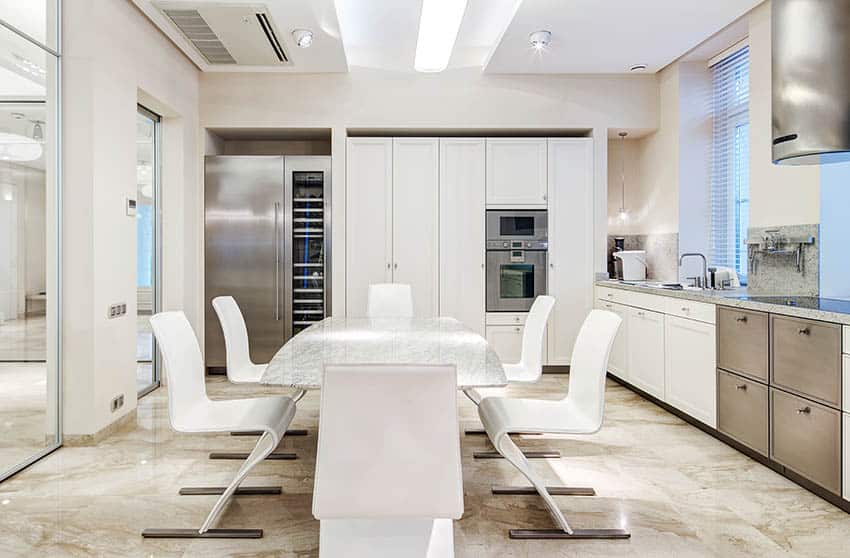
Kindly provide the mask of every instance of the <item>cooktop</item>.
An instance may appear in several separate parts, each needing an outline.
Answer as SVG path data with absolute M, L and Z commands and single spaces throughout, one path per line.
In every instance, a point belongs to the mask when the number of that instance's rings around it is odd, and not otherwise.
M 802 308 L 839 313 L 850 314 L 850 300 L 843 300 L 826 298 L 803 296 L 757 296 L 747 295 L 736 298 L 742 300 Z

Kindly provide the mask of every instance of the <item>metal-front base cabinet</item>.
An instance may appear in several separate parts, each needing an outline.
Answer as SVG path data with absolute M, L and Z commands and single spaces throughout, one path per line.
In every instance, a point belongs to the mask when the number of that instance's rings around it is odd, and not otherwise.
M 767 457 L 769 452 L 769 428 L 768 413 L 769 399 L 767 386 L 738 375 L 718 369 L 717 374 L 717 430 L 727 435 L 764 456 Z
M 717 331 L 717 363 L 718 367 L 744 375 L 765 383 L 768 381 L 769 352 L 768 314 L 765 313 L 718 306 L 716 319 Z
M 629 381 L 637 387 L 662 400 L 665 398 L 665 337 L 664 314 L 638 308 L 628 307 L 628 323 L 627 364 Z
M 841 430 L 842 417 L 839 411 L 780 390 L 770 387 L 770 397 L 771 409 L 770 458 L 832 492 L 840 495 L 842 486 L 841 445 L 842 441 Z
M 710 426 L 716 428 L 716 395 L 715 326 L 703 322 L 666 315 L 665 322 L 665 401 Z

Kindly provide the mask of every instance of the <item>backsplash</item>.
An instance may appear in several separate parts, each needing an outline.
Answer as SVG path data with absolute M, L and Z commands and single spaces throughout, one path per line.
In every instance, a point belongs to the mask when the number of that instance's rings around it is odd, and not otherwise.
M 819 296 L 819 226 L 815 224 L 751 228 L 747 230 L 750 242 L 760 241 L 762 246 L 749 246 L 748 263 L 748 292 L 752 294 L 775 295 Z M 813 244 L 803 244 L 800 261 L 800 269 L 798 269 L 796 253 L 782 253 L 795 250 L 799 244 L 791 241 L 807 239 L 809 236 L 815 239 Z M 773 253 L 764 250 L 770 242 L 765 242 L 765 236 L 787 241 L 775 247 L 778 251 Z
M 645 250 L 647 261 L 647 279 L 656 281 L 673 282 L 678 281 L 678 233 L 665 233 L 664 234 L 634 235 L 616 235 L 624 237 L 624 246 L 626 250 Z M 614 273 L 610 263 L 614 249 L 614 235 L 608 235 L 609 274 L 613 277 Z

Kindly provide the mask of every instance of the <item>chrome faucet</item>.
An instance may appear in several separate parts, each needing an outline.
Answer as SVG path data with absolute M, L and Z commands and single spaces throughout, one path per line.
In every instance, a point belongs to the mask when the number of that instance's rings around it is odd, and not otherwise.
M 683 262 L 686 257 L 700 257 L 702 260 L 702 277 L 693 277 L 688 279 L 694 279 L 694 285 L 692 286 L 703 288 L 708 288 L 707 263 L 706 257 L 701 253 L 683 253 L 679 259 L 679 267 L 681 267 Z

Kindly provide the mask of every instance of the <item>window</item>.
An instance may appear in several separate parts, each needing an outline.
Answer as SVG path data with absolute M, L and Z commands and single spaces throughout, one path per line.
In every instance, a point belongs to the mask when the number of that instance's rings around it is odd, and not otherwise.
M 747 238 L 749 222 L 749 51 L 746 46 L 713 66 L 713 145 L 711 191 L 711 260 L 716 265 L 736 269 L 743 285 L 747 282 L 748 263 L 747 258 Z

